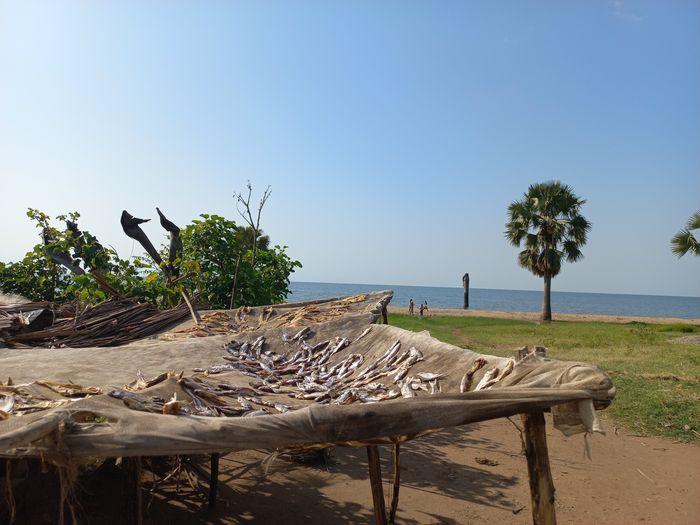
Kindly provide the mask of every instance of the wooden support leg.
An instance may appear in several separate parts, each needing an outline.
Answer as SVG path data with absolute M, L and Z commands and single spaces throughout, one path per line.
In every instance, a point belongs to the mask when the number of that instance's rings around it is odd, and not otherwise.
M 219 467 L 219 462 L 220 454 L 218 453 L 211 454 L 210 471 L 209 496 L 209 507 L 212 508 L 216 506 L 217 498 L 218 483 Z
M 382 485 L 381 470 L 378 448 L 376 445 L 366 446 L 367 450 L 370 481 L 373 499 L 375 522 L 376 525 L 387 525 L 386 510 Z
M 389 516 L 389 523 L 393 524 L 395 521 L 399 498 L 400 480 L 400 443 L 398 442 L 394 444 L 393 461 L 394 475 L 392 497 Z
M 383 324 L 388 324 L 388 315 L 386 306 L 385 305 L 382 309 L 382 314 Z
M 556 518 L 554 502 L 556 497 L 550 468 L 545 430 L 545 421 L 543 412 L 537 412 L 522 415 L 524 427 L 525 451 L 528 469 L 533 520 L 533 525 L 556 525 Z
M 123 458 L 124 466 L 124 494 L 126 521 L 128 523 L 132 523 L 136 525 L 142 525 L 143 521 L 142 508 L 141 471 L 141 457 L 134 457 L 132 458 Z

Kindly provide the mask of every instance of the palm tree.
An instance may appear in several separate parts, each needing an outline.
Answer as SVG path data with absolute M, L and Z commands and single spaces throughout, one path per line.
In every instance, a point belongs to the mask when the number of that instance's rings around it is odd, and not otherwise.
M 686 227 L 676 234 L 671 240 L 671 250 L 676 256 L 681 257 L 689 252 L 697 256 L 700 256 L 700 245 L 695 237 L 690 230 L 700 229 L 700 210 L 691 216 L 686 225 Z
M 255 230 L 249 226 L 238 226 L 235 235 L 235 237 L 239 244 L 246 249 L 253 247 L 253 239 L 255 236 Z M 262 230 L 258 230 L 257 235 L 257 250 L 268 250 L 270 242 L 269 236 L 265 235 Z
M 544 293 L 542 321 L 551 321 L 551 279 L 559 274 L 563 258 L 572 263 L 580 260 L 583 256 L 580 249 L 586 242 L 591 225 L 580 213 L 581 207 L 586 201 L 574 194 L 572 188 L 558 181 L 532 184 L 521 200 L 511 203 L 508 208 L 508 218 L 505 235 L 512 245 L 525 248 L 518 255 L 519 264 L 544 280 Z

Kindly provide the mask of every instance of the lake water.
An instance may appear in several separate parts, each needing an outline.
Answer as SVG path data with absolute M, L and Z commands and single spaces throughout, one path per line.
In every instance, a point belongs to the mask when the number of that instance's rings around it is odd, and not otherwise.
M 675 317 L 693 319 L 700 319 L 700 297 L 690 297 L 563 292 L 552 291 L 552 312 L 630 316 Z M 366 291 L 376 291 L 390 289 L 394 291 L 394 297 L 391 304 L 395 306 L 406 306 L 412 297 L 417 305 L 425 300 L 431 308 L 461 308 L 463 303 L 463 289 L 455 287 L 436 287 L 327 283 L 292 282 L 290 286 L 292 293 L 288 296 L 287 301 L 302 301 L 350 295 Z M 542 309 L 542 291 L 532 291 L 488 289 L 470 288 L 470 309 L 536 312 Z

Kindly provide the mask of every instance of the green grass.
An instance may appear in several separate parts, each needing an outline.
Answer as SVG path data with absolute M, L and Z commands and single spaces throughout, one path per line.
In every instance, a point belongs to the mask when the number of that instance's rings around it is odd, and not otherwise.
M 526 321 L 483 318 L 435 316 L 422 319 L 401 314 L 389 314 L 389 324 L 415 331 L 427 330 L 437 339 L 482 353 L 512 357 L 514 348 L 537 345 L 547 347 L 553 359 L 580 361 L 595 364 L 611 375 L 617 390 L 616 400 L 604 413 L 616 422 L 635 433 L 660 435 L 685 441 L 699 440 L 695 432 L 700 431 L 700 346 L 670 343 L 671 339 L 685 335 L 690 331 L 700 332 L 697 326 L 676 324 L 662 325 L 639 323 L 619 324 L 595 322 L 557 322 L 541 325 Z

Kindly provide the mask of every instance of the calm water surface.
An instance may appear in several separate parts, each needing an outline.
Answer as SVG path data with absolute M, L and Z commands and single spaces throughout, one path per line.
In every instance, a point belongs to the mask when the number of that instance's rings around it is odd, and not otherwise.
M 553 291 L 552 296 L 552 307 L 554 312 L 632 316 L 673 317 L 695 319 L 700 319 L 700 297 L 689 297 L 563 292 Z M 395 306 L 406 306 L 412 297 L 416 305 L 427 300 L 429 307 L 444 308 L 462 308 L 463 288 L 329 283 L 292 282 L 290 287 L 292 293 L 288 296 L 287 301 L 301 301 L 350 295 L 366 291 L 376 291 L 390 289 L 394 291 L 394 297 L 391 304 Z M 542 306 L 542 291 L 532 291 L 470 288 L 470 307 L 474 309 L 510 311 L 540 311 Z

